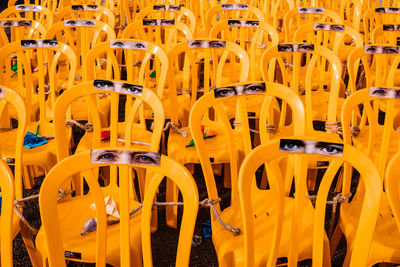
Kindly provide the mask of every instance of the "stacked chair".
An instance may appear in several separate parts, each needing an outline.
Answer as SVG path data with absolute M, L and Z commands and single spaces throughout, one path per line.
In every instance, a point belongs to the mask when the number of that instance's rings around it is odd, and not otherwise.
M 1 266 L 12 266 L 13 260 L 13 240 L 20 233 L 33 266 L 66 266 L 68 262 L 94 263 L 98 266 L 153 266 L 152 234 L 157 234 L 161 220 L 170 228 L 179 228 L 175 266 L 189 266 L 199 207 L 210 208 L 211 236 L 219 266 L 338 266 L 370 266 L 383 263 L 400 264 L 400 170 L 400 103 L 399 56 L 400 6 L 392 1 L 287 0 L 281 1 L 263 0 L 156 1 L 146 0 L 8 0 L 8 7 L 0 13 L 0 114 Z M 24 216 L 29 201 L 36 198 L 39 203 L 41 226 L 36 230 Z M 344 251 L 344 242 L 347 246 L 342 262 L 337 262 L 337 251 Z M 31 188 L 40 188 L 39 194 L 32 195 Z M 199 183 L 205 184 L 205 190 L 198 190 Z

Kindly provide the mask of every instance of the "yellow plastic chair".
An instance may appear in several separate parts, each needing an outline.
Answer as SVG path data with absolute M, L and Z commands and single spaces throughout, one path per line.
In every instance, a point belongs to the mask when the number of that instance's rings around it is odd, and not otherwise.
M 372 43 L 379 44 L 384 44 L 388 45 L 397 46 L 397 39 L 399 36 L 399 31 L 397 30 L 398 26 L 397 25 L 399 24 L 386 24 L 382 25 L 377 25 L 374 29 L 371 35 Z
M 1 19 L 6 18 L 12 18 L 19 19 L 21 18 L 30 19 L 34 21 L 37 21 L 41 23 L 48 29 L 53 23 L 53 15 L 51 11 L 45 7 L 44 7 L 37 5 L 15 5 L 17 6 L 12 6 L 7 8 L 0 13 L 0 17 Z
M 337 125 L 345 95 L 344 88 L 340 86 L 341 82 L 342 68 L 340 60 L 333 51 L 325 47 L 311 44 L 299 44 L 305 46 L 293 52 L 293 46 L 299 45 L 290 43 L 271 47 L 264 52 L 261 62 L 263 76 L 266 81 L 277 81 L 289 87 L 300 95 L 306 110 L 306 123 L 307 135 L 315 135 L 324 134 L 320 131 L 315 131 L 313 125 L 314 121 L 320 121 Z M 335 127 L 326 127 L 326 130 L 333 132 L 332 138 L 339 140 Z M 277 76 L 276 73 L 281 73 L 281 77 Z M 305 58 L 305 62 L 301 61 Z
M 379 205 L 382 189 L 380 182 L 380 177 L 372 162 L 362 153 L 350 145 L 345 145 L 326 143 L 324 139 L 312 140 L 306 137 L 275 140 L 254 149 L 243 162 L 239 174 L 239 194 L 243 219 L 243 234 L 229 240 L 225 240 L 226 246 L 234 247 L 234 253 L 237 258 L 245 261 L 245 266 L 274 266 L 285 258 L 288 266 L 298 266 L 298 262 L 307 259 L 312 259 L 312 266 L 331 266 L 329 250 L 329 244 L 324 227 L 328 193 L 336 174 L 344 164 L 350 164 L 360 173 L 360 177 L 365 189 L 364 197 L 359 198 L 362 202 L 357 202 L 358 213 L 352 217 L 356 223 L 351 230 L 353 241 L 348 251 L 350 266 L 366 266 L 375 225 L 378 219 Z M 325 173 L 315 198 L 315 208 L 307 197 L 309 193 L 306 188 L 307 176 L 307 161 L 313 156 L 302 153 L 320 154 L 327 159 L 331 159 L 331 163 Z M 294 197 L 285 197 L 282 191 L 282 185 L 279 167 L 274 164 L 274 160 L 285 156 L 293 158 L 295 187 Z M 269 180 L 270 190 L 260 190 L 255 180 L 255 173 L 262 164 L 270 171 Z M 355 205 L 356 199 L 349 202 L 342 202 L 340 209 L 340 214 Z M 349 182 L 347 189 L 343 189 L 341 196 L 348 196 L 350 186 Z
M 97 79 L 117 80 L 121 80 L 121 72 L 126 70 L 127 82 L 145 86 L 145 87 L 153 90 L 162 99 L 168 67 L 168 58 L 164 50 L 160 47 L 150 42 L 134 39 L 118 39 L 100 43 L 94 47 L 86 56 L 83 68 L 83 78 L 85 81 Z M 155 71 L 156 78 L 152 78 L 151 75 Z M 98 62 L 101 64 L 96 64 Z
M 308 23 L 299 27 L 294 34 L 294 42 L 298 43 L 303 42 L 307 43 L 311 43 L 315 45 L 321 45 L 325 47 L 330 48 L 340 59 L 343 65 L 345 66 L 349 54 L 354 48 L 363 47 L 363 38 L 354 28 L 350 26 L 331 23 Z
M 348 91 L 352 93 L 359 89 L 372 87 L 373 86 L 383 86 L 388 85 L 388 81 L 391 77 L 395 78 L 393 75 L 389 75 L 391 68 L 394 72 L 396 67 L 395 62 L 396 58 L 399 57 L 398 47 L 384 44 L 383 45 L 377 44 L 374 44 L 354 49 L 349 55 L 347 62 L 347 69 L 349 74 Z M 400 85 L 398 79 L 394 79 L 393 84 Z
M 121 22 L 123 22 L 121 26 L 121 28 L 124 28 L 125 26 L 125 21 L 127 21 L 127 24 L 131 24 L 135 19 L 136 15 L 143 9 L 143 5 L 141 1 L 137 0 L 132 0 L 134 1 L 128 0 L 124 0 L 122 1 L 121 2 L 120 9 L 120 14 Z
M 384 182 L 388 205 L 390 209 L 387 214 L 381 213 L 385 217 L 380 219 L 385 224 L 379 224 L 380 220 L 378 222 L 375 232 L 376 232 L 375 237 L 381 237 L 388 241 L 378 243 L 373 241 L 370 256 L 370 262 L 378 262 L 373 260 L 379 258 L 379 262 L 385 262 L 396 263 L 400 262 L 397 251 L 400 249 L 397 242 L 400 233 L 399 230 L 399 197 L 398 180 L 399 174 L 397 164 L 399 164 L 399 152 L 390 161 L 388 164 Z M 382 227 L 386 225 L 386 230 Z M 379 226 L 382 226 L 381 230 Z
M 399 7 L 389 5 L 384 5 L 366 10 L 364 13 L 363 21 L 363 25 L 365 40 L 365 45 L 370 44 L 372 40 L 371 35 L 376 27 L 385 24 L 400 24 Z
M 48 9 L 51 10 L 52 14 L 55 14 L 56 11 L 58 6 L 58 1 L 56 0 L 33 0 L 35 1 L 28 0 L 24 0 L 22 1 L 24 5 L 34 4 L 35 5 L 39 5 Z M 15 6 L 16 3 L 20 1 L 17 0 L 9 0 L 8 3 L 8 7 Z
M 209 8 L 205 16 L 205 29 L 207 34 L 210 31 L 213 25 L 220 21 L 228 19 L 241 19 L 254 20 L 265 21 L 264 15 L 258 8 L 244 4 L 222 4 Z
M 344 104 L 342 114 L 343 136 L 345 143 L 352 143 L 373 161 L 381 177 L 386 177 L 385 190 L 382 194 L 378 220 L 373 233 L 372 243 L 370 251 L 367 255 L 368 259 L 367 266 L 371 266 L 375 264 L 385 262 L 392 263 L 396 263 L 400 260 L 395 251 L 397 246 L 396 238 L 399 234 L 396 224 L 396 204 L 392 200 L 397 196 L 388 194 L 396 191 L 397 184 L 390 180 L 397 176 L 393 168 L 393 164 L 397 161 L 395 158 L 398 151 L 398 133 L 394 130 L 396 118 L 400 115 L 396 106 L 396 99 L 390 99 L 390 94 L 384 94 L 391 91 L 386 88 L 380 89 L 376 86 L 375 89 L 362 89 L 355 92 L 350 95 Z M 356 228 L 357 220 L 354 220 L 354 216 L 359 214 L 359 208 L 361 204 L 361 200 L 355 197 L 354 205 L 342 214 L 341 210 L 340 228 L 336 230 L 333 240 L 333 246 L 336 247 L 343 232 L 348 242 L 348 246 L 352 246 L 354 238 L 352 230 Z M 386 105 L 385 118 L 383 123 L 379 121 L 379 108 L 383 101 Z M 348 263 L 348 253 L 344 263 Z M 379 185 L 384 182 L 382 178 Z M 357 132 L 353 131 L 357 127 Z
M 85 57 L 93 47 L 102 42 L 112 40 L 116 38 L 114 29 L 104 22 L 93 20 L 75 19 L 77 20 L 66 20 L 55 23 L 48 31 L 45 38 L 51 39 L 55 39 L 61 42 L 63 42 L 71 46 L 78 57 L 79 61 L 76 80 L 79 82 L 82 78 L 81 68 Z
M 306 23 L 321 23 L 332 22 L 338 24 L 344 24 L 344 23 L 338 14 L 333 11 L 326 8 L 318 7 L 295 7 L 295 8 L 287 12 L 284 17 L 283 24 L 283 29 L 285 33 L 285 42 L 289 42 L 293 41 L 293 36 L 296 30 L 302 25 Z
M 165 117 L 161 101 L 151 90 L 135 85 L 128 87 L 129 84 L 122 85 L 121 81 L 111 80 L 96 80 L 82 83 L 70 89 L 62 94 L 56 104 L 54 110 L 54 115 L 55 133 L 57 148 L 57 159 L 60 161 L 70 155 L 70 150 L 66 126 L 68 107 L 72 106 L 74 102 L 85 97 L 86 108 L 90 122 L 93 127 L 93 131 L 87 131 L 80 141 L 76 149 L 76 152 L 97 148 L 118 147 L 124 146 L 133 149 L 145 151 L 158 152 L 163 131 Z M 102 126 L 100 116 L 101 111 L 96 108 L 96 99 L 105 94 L 110 94 L 111 102 L 109 117 L 110 124 L 106 127 Z M 153 121 L 154 123 L 152 133 L 146 129 L 146 124 L 139 108 L 142 103 L 148 105 L 154 115 Z M 119 100 L 123 94 L 126 98 L 135 101 L 132 106 L 126 106 L 123 122 L 119 122 L 118 118 Z M 82 179 L 78 182 L 75 180 L 74 188 L 79 192 L 83 188 Z M 102 140 L 102 131 L 109 131 L 109 138 Z M 140 180 L 141 190 L 140 195 L 143 196 L 144 190 L 144 180 Z M 118 88 L 129 88 L 122 91 Z M 138 178 L 144 179 L 144 174 Z
M 196 34 L 197 26 L 197 21 L 194 13 L 189 9 L 185 7 L 180 7 L 180 10 L 171 10 L 170 7 L 175 5 L 161 5 L 163 4 L 158 5 L 145 7 L 135 16 L 135 21 L 140 22 L 144 19 L 159 19 L 164 18 L 171 19 L 175 19 L 176 22 L 181 22 L 186 24 L 190 29 L 193 34 Z M 164 9 L 159 10 L 159 6 L 165 9 L 168 8 L 168 10 L 162 10 Z M 128 24 L 130 23 L 128 19 Z
M 279 40 L 278 32 L 269 24 L 263 21 L 251 20 L 221 20 L 212 27 L 210 34 L 210 38 L 218 38 L 230 41 L 238 44 L 248 53 L 250 60 L 253 64 L 250 65 L 249 79 L 254 81 L 262 79 L 261 67 L 259 59 L 266 48 L 277 45 Z
M 23 40 L 23 41 L 11 43 L 3 47 L 0 51 L 2 56 L 0 59 L 1 79 L 5 85 L 12 88 L 24 98 L 27 109 L 28 118 L 26 129 L 34 134 L 37 133 L 43 136 L 54 136 L 52 117 L 53 106 L 57 97 L 56 93 L 60 80 L 59 74 L 60 58 L 66 59 L 66 67 L 69 73 L 67 85 L 63 90 L 68 90 L 73 84 L 77 63 L 76 57 L 72 49 L 65 44 L 51 40 Z M 30 149 L 24 148 L 23 151 L 24 157 L 22 166 L 39 166 L 46 174 L 56 162 L 55 152 L 56 153 L 55 141 L 50 138 L 47 144 Z M 15 146 L 10 145 L 2 147 L 3 153 L 7 153 L 11 159 L 15 152 Z M 15 133 L 12 130 L 3 137 L 9 144 L 15 144 Z M 34 179 L 26 171 L 24 175 L 25 186 L 29 189 L 32 184 Z M 16 60 L 19 72 L 12 71 L 10 61 Z M 36 65 L 31 60 L 33 53 L 35 53 Z M 32 82 L 35 76 L 37 80 L 37 85 Z M 16 111 L 11 110 L 10 112 L 11 116 Z M 16 56 L 15 60 L 12 56 Z
M 68 6 L 63 8 L 56 12 L 54 16 L 54 21 L 57 22 L 65 20 L 74 19 L 83 19 L 101 21 L 108 24 L 113 30 L 115 26 L 115 17 L 112 11 L 104 6 L 96 5 L 76 5 L 74 6 Z
M 187 25 L 183 23 L 174 20 L 160 19 L 145 19 L 141 22 L 137 21 L 132 23 L 127 26 L 123 32 L 122 37 L 124 39 L 136 39 L 145 40 L 154 43 L 163 48 L 167 52 L 176 44 L 181 41 L 193 39 L 193 34 Z M 157 24 L 155 25 L 143 25 L 147 23 Z
M 47 30 L 44 25 L 36 21 L 31 21 L 33 20 L 27 19 L 22 18 L 17 20 L 15 19 L 0 19 L 0 25 L 6 25 L 0 27 L 0 47 L 2 47 L 6 44 L 11 43 L 9 42 L 19 41 L 23 39 L 37 39 L 44 38 L 47 32 Z M 10 29 L 10 33 L 8 37 L 6 32 L 6 29 Z M 12 27 L 8 27 L 9 24 L 12 24 Z
M 212 164 L 221 163 L 229 163 L 229 171 L 231 183 L 231 206 L 221 211 L 218 203 L 215 206 L 220 218 L 227 224 L 232 227 L 237 227 L 237 223 L 241 224 L 242 217 L 238 210 L 240 207 L 238 195 L 238 172 L 241 161 L 252 149 L 246 110 L 243 105 L 239 105 L 241 116 L 235 120 L 240 120 L 241 124 L 233 129 L 220 104 L 227 101 L 234 101 L 243 102 L 248 97 L 257 97 L 248 95 L 241 95 L 230 97 L 215 97 L 214 92 L 209 92 L 203 96 L 196 102 L 191 111 L 189 121 L 190 130 L 195 144 L 195 148 L 186 148 L 187 151 L 196 150 L 201 164 L 206 185 L 209 199 L 214 200 L 219 199 Z M 211 213 L 212 237 L 214 246 L 216 250 L 220 266 L 236 266 L 243 265 L 243 257 L 237 257 L 236 249 L 241 245 L 243 254 L 243 244 L 241 241 L 229 242 L 241 237 L 241 235 L 236 236 L 221 225 L 213 213 Z M 304 133 L 304 109 L 298 96 L 288 88 L 280 84 L 266 83 L 266 93 L 261 95 L 268 96 L 265 100 L 270 100 L 270 95 L 284 101 L 290 106 L 294 117 L 293 121 L 294 125 L 292 134 L 300 135 Z M 219 116 L 220 120 L 205 126 L 217 131 L 217 136 L 209 139 L 203 139 L 203 134 L 201 130 L 201 125 L 205 123 L 203 117 L 205 117 L 211 106 Z M 265 105 L 266 111 L 261 111 L 261 114 L 267 114 L 269 105 Z M 260 129 L 262 135 L 266 135 L 266 126 L 265 129 Z M 262 120 L 267 120 L 266 116 L 259 119 Z M 238 141 L 243 142 L 240 146 Z
M 22 153 L 27 120 L 27 113 L 26 106 L 22 97 L 12 90 L 0 85 L 1 90 L 0 97 L 0 116 L 2 120 L 4 128 L 0 131 L 0 152 L 2 160 L 0 160 L 0 183 L 2 199 L 1 217 L 0 221 L 1 225 L 1 266 L 11 266 L 13 262 L 13 252 L 12 241 L 20 232 L 24 242 L 32 263 L 36 263 L 35 251 L 31 233 L 29 231 L 14 212 L 14 203 L 15 199 L 20 200 L 23 196 L 22 169 Z M 12 129 L 8 111 L 10 107 L 14 107 L 17 113 L 16 119 L 18 120 L 18 128 Z M 15 143 L 5 141 L 11 131 L 14 136 Z M 7 153 L 8 145 L 15 152 L 11 155 Z M 14 176 L 10 170 L 6 165 L 13 165 Z M 30 182 L 24 181 L 25 189 Z M 7 121 L 9 129 L 4 129 Z
M 337 13 L 341 18 L 346 26 L 352 26 L 355 31 L 360 32 L 361 25 L 363 16 L 363 12 L 362 5 L 365 2 L 371 2 L 373 1 L 349 0 L 331 0 L 327 1 L 322 1 L 327 6 L 325 7 Z
M 153 204 L 159 184 L 166 177 L 171 180 L 180 188 L 183 199 L 183 213 L 176 259 L 176 266 L 188 266 L 193 234 L 199 202 L 197 189 L 194 179 L 184 167 L 166 156 L 158 154 L 142 154 L 117 147 L 104 150 L 99 155 L 92 151 L 86 151 L 67 158 L 58 164 L 45 179 L 42 185 L 39 198 L 39 204 L 42 220 L 42 227 L 36 240 L 43 249 L 43 260 L 48 259 L 49 266 L 65 266 L 65 259 L 83 262 L 96 262 L 96 266 L 104 266 L 108 263 L 117 266 L 141 266 L 143 261 L 143 266 L 152 266 L 150 222 Z M 120 222 L 112 225 L 107 225 L 107 217 L 105 208 L 104 199 L 108 195 L 107 187 L 100 187 L 97 179 L 89 172 L 103 166 L 114 166 L 120 168 L 119 193 L 112 196 L 119 206 Z M 131 167 L 142 168 L 154 172 L 154 176 L 148 182 L 146 194 L 142 203 L 132 199 L 129 190 L 130 182 L 126 174 Z M 74 197 L 69 200 L 57 203 L 57 193 L 59 189 L 68 178 L 78 173 L 82 173 L 89 186 L 89 193 L 84 196 Z M 97 217 L 97 231 L 82 234 L 83 226 L 88 219 Z M 130 211 L 142 204 L 142 210 L 133 215 L 129 215 Z M 114 157 L 110 161 L 108 158 L 116 153 L 127 156 L 132 159 Z M 93 210 L 90 206 L 94 202 L 97 210 Z

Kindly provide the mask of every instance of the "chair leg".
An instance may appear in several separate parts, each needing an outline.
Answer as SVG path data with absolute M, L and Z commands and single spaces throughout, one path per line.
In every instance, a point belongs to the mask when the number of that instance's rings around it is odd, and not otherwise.
M 331 245 L 331 255 L 335 255 L 334 254 L 343 236 L 343 234 L 339 225 L 341 223 L 339 222 L 336 226 L 336 227 L 333 233 L 330 241 Z
M 225 163 L 223 164 L 224 168 L 224 187 L 227 188 L 231 188 L 231 174 L 230 165 L 229 163 Z
M 170 179 L 166 179 L 166 201 L 169 202 L 174 202 L 178 201 L 179 191 L 176 185 Z M 177 227 L 177 210 L 178 212 L 177 206 L 167 206 L 166 209 L 166 222 L 169 227 L 176 229 Z
M 20 232 L 24 243 L 26 248 L 32 264 L 34 267 L 39 266 L 41 266 L 38 259 L 38 255 L 36 251 L 36 248 L 34 244 L 32 239 L 32 235 L 30 234 L 28 229 L 24 226 L 22 222 L 20 222 L 21 226 Z

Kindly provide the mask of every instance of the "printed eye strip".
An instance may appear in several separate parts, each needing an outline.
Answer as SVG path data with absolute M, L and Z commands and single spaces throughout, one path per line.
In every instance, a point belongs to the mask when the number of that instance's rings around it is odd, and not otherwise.
M 400 9 L 398 8 L 393 7 L 389 7 L 383 8 L 385 7 L 381 7 L 379 8 L 375 8 L 375 13 L 400 13 Z
M 313 14 L 324 13 L 325 11 L 325 9 L 323 8 L 311 8 L 299 7 L 298 9 L 298 13 L 303 14 Z
M 400 99 L 400 88 L 396 88 L 380 87 L 370 87 L 369 90 L 369 96 L 376 97 L 380 97 L 394 99 Z
M 399 54 L 399 47 L 393 46 L 364 46 L 364 51 L 365 53 L 376 54 Z
M 5 21 L 0 21 L 0 27 L 31 27 L 32 25 L 32 21 L 30 20 L 12 20 L 14 21 L 8 20 L 3 20 Z
M 0 98 L 4 98 L 5 94 L 5 88 L 1 87 L 0 88 Z
M 252 83 L 240 85 L 230 86 L 215 88 L 214 91 L 215 98 L 229 97 L 233 96 L 242 95 L 246 95 L 261 94 L 266 92 L 266 86 L 264 82 L 260 82 L 258 83 Z
M 39 39 L 37 40 L 21 40 L 21 47 L 58 47 L 58 41 L 56 40 L 45 40 Z
M 143 26 L 162 26 L 175 25 L 175 20 L 171 19 L 143 19 L 142 24 L 143 22 Z
M 296 153 L 313 154 L 342 157 L 343 153 L 344 145 L 339 143 L 319 142 L 321 141 L 307 140 L 285 139 L 280 140 L 279 152 Z
M 16 10 L 21 11 L 42 11 L 42 6 L 34 5 L 17 5 L 15 6 Z
M 222 4 L 221 7 L 224 10 L 248 10 L 248 5 L 246 4 Z
M 114 81 L 102 80 L 94 80 L 93 84 L 93 88 L 103 90 L 116 92 L 134 95 L 137 95 L 142 96 L 143 86 Z
M 174 11 L 180 11 L 181 9 L 181 7 L 180 6 L 170 5 L 153 5 L 153 10 L 157 10 Z
M 125 41 L 113 40 L 111 41 L 110 42 L 110 48 L 115 48 L 128 49 L 145 50 L 148 48 L 148 44 L 149 43 L 145 42 Z
M 279 44 L 278 47 L 278 51 L 281 52 L 303 52 L 314 51 L 314 44 Z
M 400 24 L 395 25 L 393 24 L 383 24 L 383 31 L 400 31 Z
M 99 5 L 72 5 L 71 8 L 73 10 L 80 10 L 85 11 L 100 10 Z
M 161 154 L 159 153 L 143 151 L 116 150 L 91 150 L 91 164 L 103 164 L 105 163 L 124 164 L 147 165 L 152 166 L 160 166 Z
M 200 40 L 189 40 L 188 43 L 188 47 L 195 48 L 225 48 L 226 46 L 226 41 L 218 41 Z
M 89 26 L 96 26 L 96 20 L 65 20 L 64 22 L 64 26 L 76 27 Z
M 315 30 L 319 30 L 336 31 L 343 31 L 345 30 L 345 26 L 344 25 L 336 24 L 330 24 L 314 23 L 313 25 L 313 29 Z
M 259 25 L 259 21 L 249 20 L 228 20 L 228 26 L 241 27 L 258 27 Z

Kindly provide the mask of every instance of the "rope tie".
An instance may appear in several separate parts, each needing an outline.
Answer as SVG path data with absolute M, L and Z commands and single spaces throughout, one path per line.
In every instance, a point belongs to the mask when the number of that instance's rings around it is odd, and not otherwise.
M 345 93 L 346 96 L 352 95 L 350 94 L 352 93 L 351 90 L 346 90 Z
M 341 123 L 339 122 L 325 122 L 325 130 L 330 133 L 341 134 L 343 134 L 342 129 Z
M 191 94 L 192 91 L 189 89 L 185 88 L 181 88 L 181 90 L 180 94 Z
M 188 134 L 187 130 L 183 130 L 179 129 L 179 127 L 173 122 L 167 122 L 166 125 L 163 130 L 164 132 L 169 131 L 167 130 L 171 128 L 173 129 L 183 137 L 185 138 L 189 135 Z
M 24 202 L 35 199 L 39 198 L 39 194 L 35 194 L 18 200 L 14 200 L 14 210 L 16 214 L 20 219 L 31 235 L 37 235 L 38 231 L 37 229 L 32 226 L 31 225 L 25 218 L 22 214 L 20 210 L 20 209 L 24 207 Z M 69 195 L 74 191 L 70 190 L 64 190 L 60 189 L 58 193 L 58 196 L 57 201 L 58 201 L 64 198 Z
M 351 135 L 355 137 L 359 135 L 358 134 L 360 133 L 360 128 L 357 126 L 351 126 Z
M 216 200 L 214 200 L 206 198 L 207 199 L 202 200 L 199 204 L 200 207 L 207 207 L 211 208 L 215 216 L 220 224 L 226 229 L 232 232 L 235 236 L 240 234 L 241 232 L 240 228 L 227 225 L 220 217 L 214 205 L 220 202 L 221 200 L 220 198 Z M 153 202 L 153 206 L 182 206 L 185 204 L 182 202 L 159 202 L 155 201 L 157 202 Z M 128 214 L 132 216 L 143 208 L 143 204 L 140 204 Z M 112 225 L 116 224 L 120 222 L 120 219 L 116 219 L 114 220 L 107 220 L 107 224 Z M 83 234 L 88 231 L 84 231 Z
M 140 60 L 136 61 L 133 64 L 133 66 L 138 67 L 140 67 L 142 63 L 142 61 L 138 61 Z M 108 62 L 107 58 L 100 58 L 99 60 L 101 64 L 107 63 Z M 126 64 L 118 64 L 119 67 L 126 67 Z
M 276 128 L 274 124 L 267 124 L 267 133 L 276 133 Z M 239 121 L 234 121 L 233 124 L 235 126 L 240 126 L 241 124 L 241 122 Z M 257 130 L 249 128 L 250 132 L 251 132 L 259 134 L 260 132 Z
M 293 68 L 293 64 L 289 62 L 285 62 L 285 67 L 289 67 Z
M 336 219 L 336 212 L 338 203 L 341 203 L 349 199 L 352 195 L 352 193 L 350 192 L 346 195 L 341 195 L 341 193 L 336 194 L 333 198 L 332 200 L 327 200 L 326 203 L 328 205 L 332 205 L 332 214 L 329 228 L 328 235 L 331 236 L 332 236 L 334 228 L 334 224 Z M 317 196 L 315 195 L 305 195 L 306 198 L 311 200 L 315 202 Z
M 93 124 L 91 123 L 82 124 L 77 121 L 71 119 L 66 121 L 66 127 L 72 127 L 74 125 L 84 130 L 89 132 L 93 131 Z

